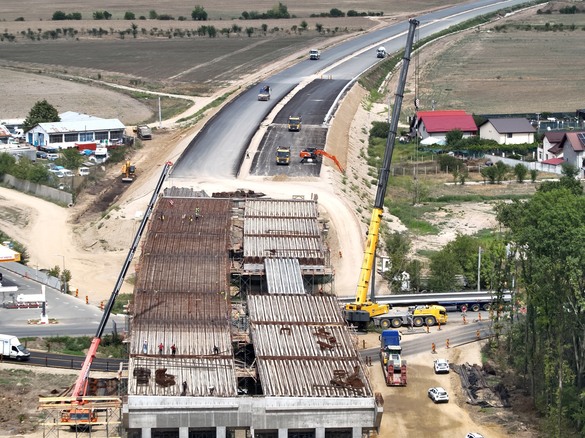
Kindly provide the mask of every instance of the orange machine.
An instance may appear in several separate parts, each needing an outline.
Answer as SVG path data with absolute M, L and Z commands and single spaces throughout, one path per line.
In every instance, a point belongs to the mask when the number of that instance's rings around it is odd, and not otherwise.
M 334 155 L 328 153 L 321 149 L 313 148 L 305 148 L 300 153 L 301 163 L 316 161 L 320 161 L 323 155 L 324 156 L 334 161 L 337 166 L 341 172 L 341 173 L 345 173 L 345 171 L 338 160 Z

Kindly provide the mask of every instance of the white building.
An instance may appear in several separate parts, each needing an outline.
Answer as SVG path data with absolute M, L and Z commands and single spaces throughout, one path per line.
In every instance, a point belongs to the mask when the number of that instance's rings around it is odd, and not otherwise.
M 60 115 L 61 121 L 41 123 L 25 133 L 27 142 L 36 147 L 41 146 L 46 148 L 63 149 L 74 147 L 76 143 L 90 142 L 101 143 L 105 145 L 122 143 L 126 126 L 119 119 L 103 119 L 93 116 L 72 112 L 67 112 Z
M 493 140 L 500 144 L 519 144 L 534 143 L 534 137 L 536 130 L 526 118 L 490 118 L 479 126 L 479 130 L 481 139 Z

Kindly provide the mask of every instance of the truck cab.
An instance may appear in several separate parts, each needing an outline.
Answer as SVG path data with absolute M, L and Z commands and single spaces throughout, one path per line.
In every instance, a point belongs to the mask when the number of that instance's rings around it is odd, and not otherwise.
M 276 155 L 276 164 L 279 165 L 283 164 L 284 165 L 289 165 L 290 163 L 290 147 L 287 147 L 281 146 L 277 148 Z
M 311 49 L 309 53 L 309 59 L 312 60 L 319 60 L 320 58 L 320 51 L 317 49 Z
M 297 115 L 298 116 L 294 116 L 290 115 L 288 119 L 288 130 L 291 131 L 300 131 L 302 122 L 302 120 L 301 116 Z

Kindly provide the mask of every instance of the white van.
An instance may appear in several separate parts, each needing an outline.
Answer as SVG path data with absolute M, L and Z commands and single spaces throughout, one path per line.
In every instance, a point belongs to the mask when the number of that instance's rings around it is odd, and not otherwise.
M 66 169 L 62 169 L 61 171 L 64 177 L 73 177 L 74 175 L 74 173 L 70 170 Z
M 0 334 L 0 355 L 5 356 L 3 357 L 19 360 L 28 360 L 30 357 L 30 353 L 20 342 L 16 336 L 6 335 Z
M 53 161 L 59 158 L 59 154 L 55 153 L 47 153 L 47 156 L 46 156 L 48 160 Z
M 86 176 L 90 174 L 90 169 L 87 167 L 80 167 L 78 170 L 79 177 L 80 176 Z

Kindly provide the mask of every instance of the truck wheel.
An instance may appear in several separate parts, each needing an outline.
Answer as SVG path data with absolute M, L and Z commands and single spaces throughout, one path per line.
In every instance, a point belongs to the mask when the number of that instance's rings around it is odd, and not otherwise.
M 384 329 L 388 329 L 391 325 L 391 323 L 389 319 L 382 319 L 380 322 L 380 327 Z
M 418 316 L 413 318 L 413 325 L 416 327 L 422 327 L 424 323 L 424 319 L 422 317 Z
M 489 311 L 491 308 L 491 303 L 487 303 L 483 305 L 483 310 L 485 311 Z
M 476 303 L 471 305 L 471 310 L 474 312 L 478 312 L 480 309 L 480 305 Z
M 402 320 L 398 318 L 395 318 L 391 320 L 391 324 L 393 328 L 398 328 L 402 326 Z
M 436 321 L 434 317 L 430 316 L 425 318 L 425 324 L 430 327 L 435 325 Z

